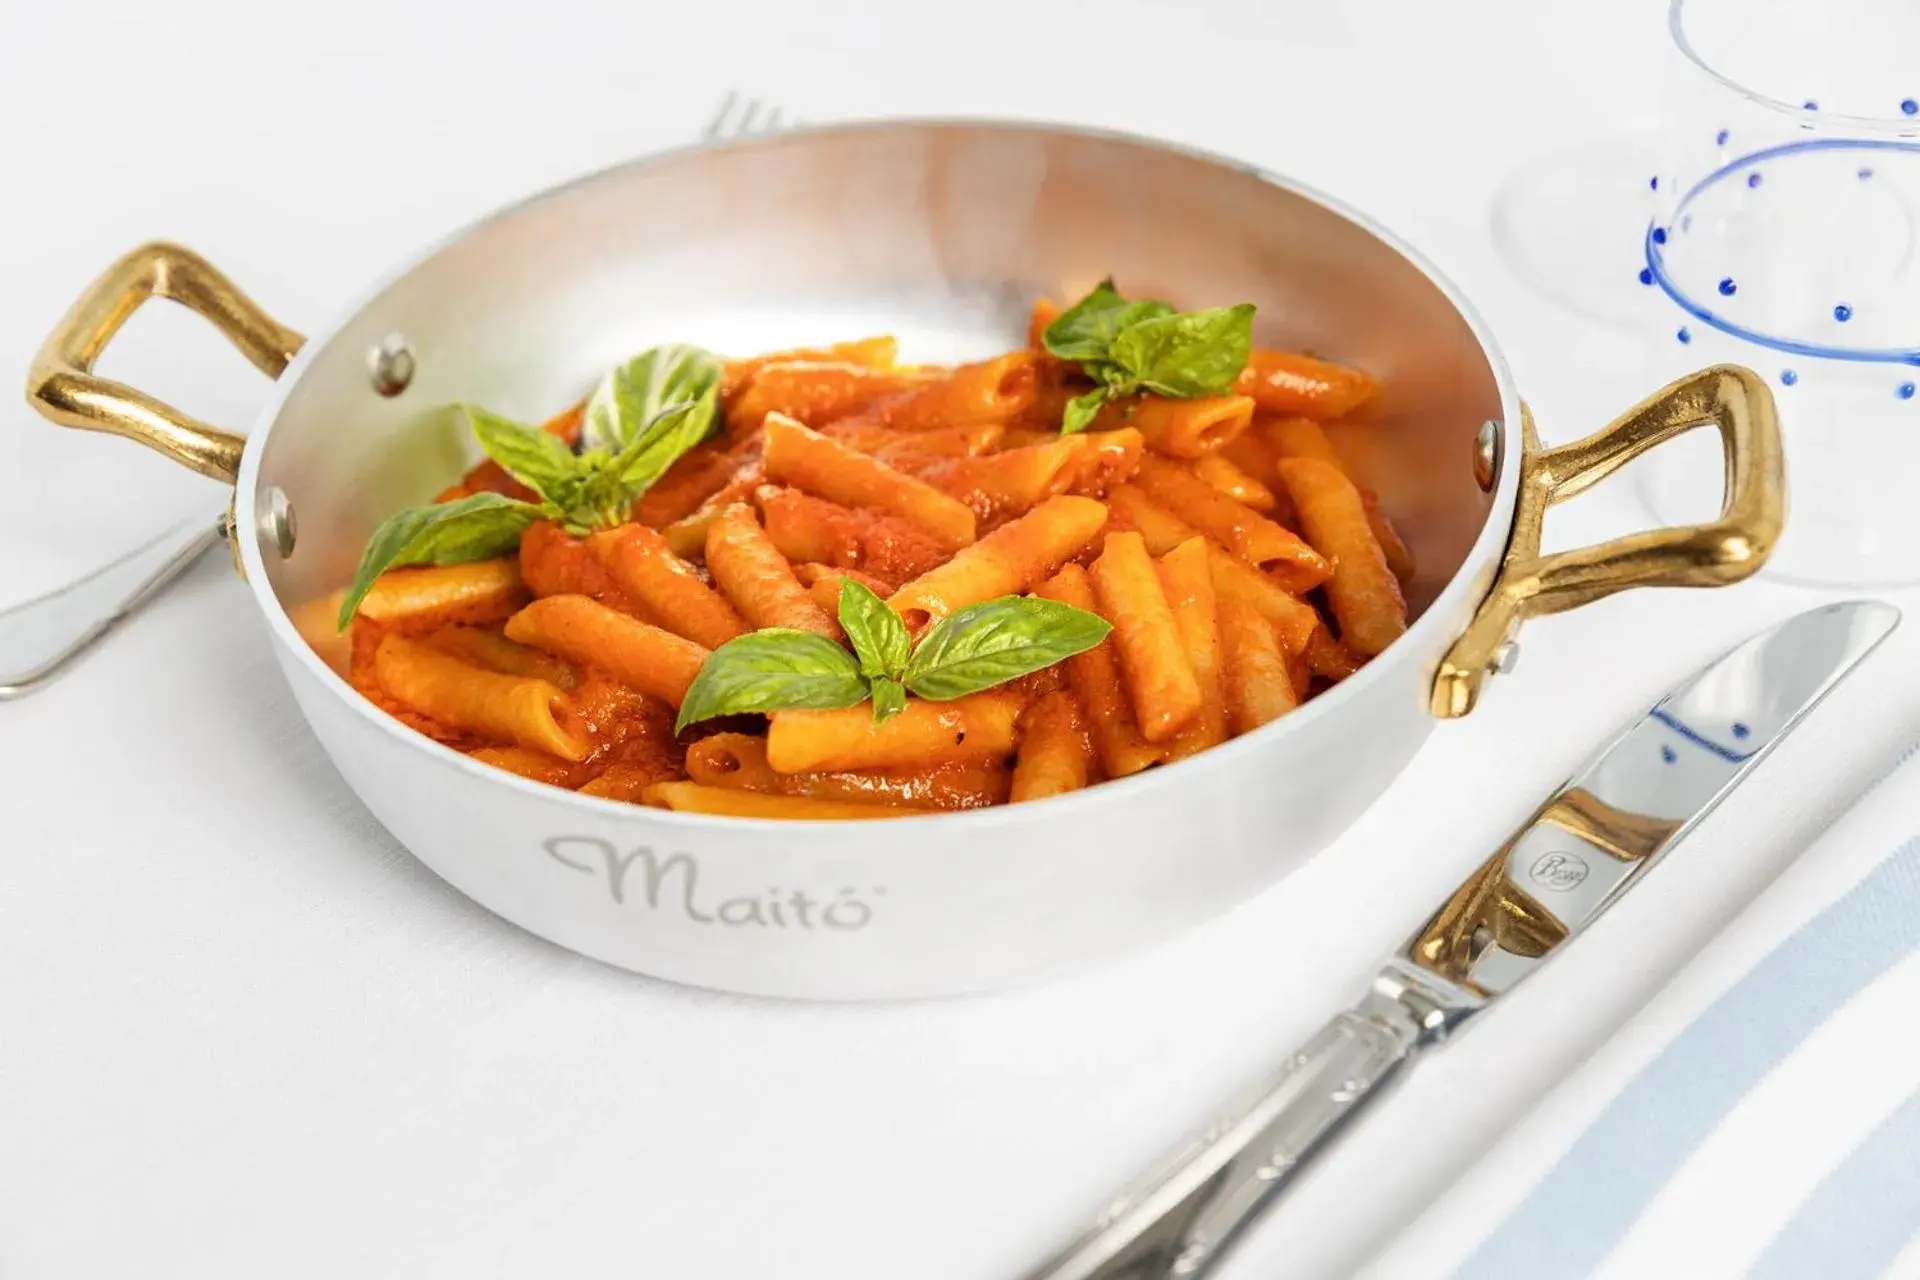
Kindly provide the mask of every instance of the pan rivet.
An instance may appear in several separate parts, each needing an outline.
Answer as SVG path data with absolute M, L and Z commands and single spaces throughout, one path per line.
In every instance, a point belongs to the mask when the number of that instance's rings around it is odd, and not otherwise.
M 1515 668 L 1519 654 L 1519 647 L 1516 642 L 1506 641 L 1496 650 L 1488 667 L 1490 672 L 1496 674 L 1508 674 Z
M 1501 467 L 1503 448 L 1503 434 L 1500 423 L 1489 419 L 1481 425 L 1476 436 L 1474 460 L 1474 477 L 1482 490 L 1490 492 L 1493 488 Z
M 390 335 L 368 353 L 368 366 L 373 387 L 380 396 L 391 398 L 406 390 L 416 371 L 415 359 L 407 341 L 402 335 L 395 333 Z
M 267 544 L 276 550 L 283 560 L 291 556 L 295 544 L 296 529 L 293 509 L 284 492 L 276 486 L 269 486 L 263 491 L 259 521 L 260 534 Z

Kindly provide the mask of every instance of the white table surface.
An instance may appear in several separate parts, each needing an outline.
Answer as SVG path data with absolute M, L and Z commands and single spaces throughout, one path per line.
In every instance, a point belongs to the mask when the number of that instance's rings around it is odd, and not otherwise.
M 779 1005 L 674 988 L 578 959 L 503 924 L 438 883 L 372 822 L 320 754 L 282 685 L 246 593 L 214 556 L 58 686 L 0 712 L 0 1276 L 828 1277 L 940 1280 L 1014 1275 L 1356 991 L 1373 964 L 1630 708 L 1719 648 L 1819 597 L 1765 581 L 1718 593 L 1638 593 L 1528 627 L 1521 663 L 1468 721 L 1440 728 L 1397 786 L 1340 843 L 1266 895 L 1191 937 L 1078 980 L 998 998 L 871 1008 Z M 1503 176 L 1524 158 L 1651 112 L 1662 3 L 1220 1 L 1192 11 L 1169 0 L 949 6 L 541 5 L 174 4 L 0 0 L 0 385 L 14 378 L 77 289 L 118 252 L 155 235 L 193 243 L 296 328 L 318 329 L 364 284 L 441 231 L 519 193 L 689 136 L 733 85 L 817 117 L 917 113 L 1033 115 L 1120 126 L 1231 151 L 1345 196 L 1407 235 L 1473 296 L 1494 326 L 1550 440 L 1580 435 L 1644 392 L 1637 345 L 1560 312 L 1518 283 L 1493 255 L 1486 206 Z M 1776 872 L 1920 719 L 1920 627 L 1909 626 L 1664 871 L 1543 978 L 1422 1069 L 1245 1245 L 1228 1276 L 1349 1276 Z M 120 441 L 54 431 L 0 396 L 0 607 L 56 585 L 176 518 L 222 506 L 220 490 Z M 263 395 L 256 375 L 185 314 L 152 309 L 132 323 L 104 367 L 222 423 L 245 424 Z M 1563 545 L 1625 530 L 1644 518 L 1618 483 L 1557 515 L 1549 539 Z

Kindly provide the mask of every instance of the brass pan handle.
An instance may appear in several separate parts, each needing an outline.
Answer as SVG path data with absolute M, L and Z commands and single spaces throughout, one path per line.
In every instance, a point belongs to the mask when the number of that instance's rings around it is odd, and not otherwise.
M 1513 532 L 1496 580 L 1471 621 L 1440 663 L 1432 688 L 1431 711 L 1438 718 L 1456 718 L 1469 712 L 1502 648 L 1525 619 L 1575 608 L 1628 588 L 1647 586 L 1723 586 L 1748 578 L 1766 561 L 1783 528 L 1787 506 L 1783 451 L 1774 400 L 1762 377 L 1747 368 L 1722 364 L 1671 383 L 1592 436 L 1550 449 L 1541 446 L 1529 411 L 1523 407 L 1523 454 Z M 1574 550 L 1543 556 L 1539 550 L 1543 518 L 1549 507 L 1581 493 L 1639 455 L 1691 429 L 1711 423 L 1719 428 L 1726 464 L 1726 492 L 1720 517 L 1708 524 L 1657 529 Z
M 305 342 L 300 334 L 276 322 L 204 258 L 178 245 L 156 241 L 136 249 L 113 264 L 82 293 L 50 335 L 33 362 L 27 386 L 27 400 L 40 414 L 61 425 L 108 432 L 141 442 L 204 475 L 231 483 L 237 477 L 244 438 L 191 417 L 133 388 L 95 375 L 92 366 L 127 319 L 151 297 L 170 298 L 210 321 L 262 372 L 277 378 Z

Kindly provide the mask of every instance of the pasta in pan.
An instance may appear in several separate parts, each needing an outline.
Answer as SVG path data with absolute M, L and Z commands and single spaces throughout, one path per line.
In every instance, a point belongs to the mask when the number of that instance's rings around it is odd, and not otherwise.
M 497 769 L 597 797 L 703 814 L 752 818 L 841 819 L 914 815 L 1044 799 L 1183 759 L 1263 726 L 1356 671 L 1406 630 L 1411 556 L 1373 492 L 1348 473 L 1321 424 L 1360 411 L 1377 391 L 1370 374 L 1306 356 L 1251 347 L 1251 306 L 1180 313 L 1165 302 L 1123 299 L 1107 281 L 1069 308 L 1038 302 L 1024 348 L 955 368 L 903 364 L 890 336 L 725 360 L 693 346 L 659 346 L 612 370 L 588 399 L 538 427 L 460 406 L 487 457 L 427 505 L 397 513 L 375 531 L 352 586 L 295 614 L 313 646 L 370 700 L 414 729 Z

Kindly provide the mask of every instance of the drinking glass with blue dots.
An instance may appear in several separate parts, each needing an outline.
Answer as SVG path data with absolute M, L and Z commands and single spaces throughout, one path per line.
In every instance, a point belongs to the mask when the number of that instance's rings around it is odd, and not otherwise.
M 1920 3 L 1900 0 L 1673 0 L 1668 18 L 1673 50 L 1663 103 L 1663 155 L 1645 181 L 1654 210 L 1644 229 L 1636 287 L 1645 297 L 1651 372 L 1661 382 L 1709 364 L 1738 363 L 1762 373 L 1773 390 L 1786 438 L 1790 509 L 1786 532 L 1766 572 L 1775 577 L 1822 586 L 1893 586 L 1920 582 L 1920 504 L 1912 497 L 1920 470 L 1920 59 Z M 1713 433 L 1696 432 L 1646 458 L 1640 490 L 1662 522 L 1712 518 L 1723 463 Z

